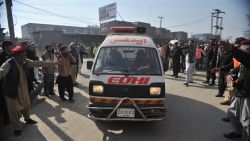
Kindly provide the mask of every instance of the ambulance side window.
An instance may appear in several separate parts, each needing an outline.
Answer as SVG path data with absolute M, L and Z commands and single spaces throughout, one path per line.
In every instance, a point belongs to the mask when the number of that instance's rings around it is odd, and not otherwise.
M 107 60 L 108 55 L 107 50 L 105 50 L 101 49 L 103 50 L 99 52 L 96 62 L 95 69 L 96 67 L 96 72 L 100 72 L 104 69 L 105 63 Z

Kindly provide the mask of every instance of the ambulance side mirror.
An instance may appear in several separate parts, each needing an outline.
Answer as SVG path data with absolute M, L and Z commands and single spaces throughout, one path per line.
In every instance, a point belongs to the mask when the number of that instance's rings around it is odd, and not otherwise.
M 91 69 L 93 65 L 93 61 L 87 61 L 87 69 L 90 70 L 91 70 Z

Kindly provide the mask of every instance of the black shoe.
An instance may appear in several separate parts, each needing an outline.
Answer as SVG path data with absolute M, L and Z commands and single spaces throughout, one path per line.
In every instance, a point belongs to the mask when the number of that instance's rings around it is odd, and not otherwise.
M 191 83 L 195 83 L 192 81 L 188 82 Z
M 74 86 L 78 86 L 79 83 L 76 82 L 72 85 Z
M 230 122 L 230 119 L 227 117 L 221 119 L 223 120 L 221 121 L 226 122 Z
M 73 103 L 74 102 L 76 101 L 72 98 L 68 100 L 70 101 L 69 102 Z
M 190 85 L 186 82 L 183 84 L 187 86 L 185 87 L 188 87 Z
M 14 130 L 14 136 L 16 136 L 16 137 L 21 135 L 22 134 L 22 130 Z
M 219 104 L 224 105 L 230 105 L 230 101 L 228 100 L 222 102 Z
M 57 94 L 53 91 L 48 93 L 51 95 L 55 95 Z
M 43 93 L 39 95 L 42 96 L 47 96 L 48 98 L 49 94 L 47 93 Z
M 215 97 L 222 97 L 224 96 L 220 94 L 216 94 L 218 95 L 215 95 Z
M 211 86 L 215 85 L 215 82 L 212 82 L 208 85 Z
M 10 121 L 8 120 L 4 120 L 3 124 L 5 125 L 9 125 L 10 123 Z
M 175 74 L 170 75 L 173 76 L 175 76 Z
M 67 99 L 65 98 L 61 98 L 62 101 L 67 101 Z
M 242 136 L 243 135 L 233 132 L 230 133 L 222 135 L 226 138 L 231 139 L 241 138 Z
M 25 119 L 27 125 L 28 124 L 37 124 L 37 121 L 30 119 Z
M 178 76 L 175 76 L 175 78 L 178 78 Z
M 209 84 L 209 81 L 203 81 L 203 83 Z

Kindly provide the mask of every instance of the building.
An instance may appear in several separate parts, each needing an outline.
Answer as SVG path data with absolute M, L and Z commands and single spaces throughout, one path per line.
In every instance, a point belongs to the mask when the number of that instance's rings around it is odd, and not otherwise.
M 188 33 L 183 31 L 180 31 L 176 32 L 170 32 L 170 39 L 173 40 L 177 40 L 183 42 L 187 42 L 188 40 Z
M 146 29 L 146 34 L 152 38 L 155 42 L 162 43 L 166 43 L 172 40 L 176 39 L 180 41 L 185 42 L 187 41 L 187 33 L 182 31 L 176 32 L 171 32 L 171 31 L 164 28 L 157 28 L 153 26 L 152 27 L 150 23 L 140 22 L 135 22 L 119 21 L 115 20 L 113 21 L 105 22 L 100 24 L 100 28 L 96 26 L 80 27 L 69 26 L 55 25 L 43 24 L 33 23 L 29 23 L 22 26 L 21 25 L 22 34 L 22 38 L 25 39 L 34 41 L 34 43 L 38 45 L 37 49 L 40 53 L 44 50 L 44 46 L 48 44 L 57 43 L 62 43 L 67 44 L 73 41 L 81 42 L 90 46 L 92 46 L 103 41 L 105 37 L 109 32 L 110 27 L 120 26 L 124 26 L 145 27 Z
M 152 38 L 156 37 L 156 27 L 151 26 L 149 23 L 139 22 L 134 22 L 120 21 L 114 20 L 116 21 L 111 21 L 103 23 L 100 24 L 101 33 L 106 35 L 107 34 L 108 34 L 111 27 L 124 26 L 141 27 L 145 27 L 146 29 L 146 34 L 152 37 Z
M 193 34 L 192 37 L 193 38 L 198 40 L 202 42 L 207 42 L 211 39 L 214 38 L 214 35 L 209 33 L 203 33 L 201 34 Z
M 83 27 L 66 26 L 60 25 L 41 24 L 36 23 L 29 23 L 22 26 L 21 27 L 22 34 L 22 38 L 27 39 L 33 40 L 33 33 L 43 31 L 53 31 L 58 32 L 56 31 L 61 31 L 65 34 L 84 34 L 95 35 L 99 35 L 100 33 L 100 28 L 95 26 Z
M 155 30 L 156 34 L 156 38 L 159 38 L 161 40 L 162 39 L 167 40 L 171 40 L 170 34 L 170 30 L 168 30 L 164 28 L 156 28 L 156 32 Z
M 182 31 L 178 32 L 171 32 L 171 31 L 164 28 L 157 28 L 148 23 L 140 22 L 132 22 L 122 21 L 118 21 L 114 20 L 116 21 L 111 21 L 103 23 L 100 24 L 100 27 L 102 34 L 108 34 L 109 32 L 110 27 L 121 26 L 128 26 L 145 27 L 146 29 L 146 34 L 150 36 L 157 42 L 167 42 L 174 39 L 177 39 L 181 41 L 187 41 L 187 33 Z

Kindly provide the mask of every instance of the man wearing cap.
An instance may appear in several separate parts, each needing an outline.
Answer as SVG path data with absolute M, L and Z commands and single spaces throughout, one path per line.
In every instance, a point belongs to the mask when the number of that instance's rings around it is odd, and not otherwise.
M 25 121 L 26 121 L 26 124 L 36 124 L 37 122 L 31 119 L 30 116 L 30 106 L 29 91 L 31 87 L 30 81 L 28 81 L 30 76 L 29 72 L 29 68 L 34 67 L 48 67 L 54 65 L 54 63 L 50 62 L 34 61 L 27 59 L 26 54 L 26 52 L 24 48 L 20 46 L 17 46 L 11 50 L 13 52 L 14 56 L 6 61 L 4 63 L 0 68 L 0 79 L 4 78 L 3 82 L 4 80 L 3 86 L 6 102 L 11 124 L 13 125 L 14 131 L 14 135 L 17 136 L 21 135 L 22 132 L 21 127 L 20 117 L 23 116 Z
M 3 120 L 5 125 L 8 124 L 9 124 L 9 117 L 6 103 L 3 90 L 2 86 L 3 82 L 4 81 L 0 80 L 0 104 L 1 110 L 3 114 Z M 12 57 L 11 49 L 13 48 L 13 45 L 11 41 L 4 41 L 2 44 L 3 51 L 0 55 L 0 66 L 7 60 Z
M 28 40 L 23 40 L 20 42 L 20 45 L 25 51 L 28 47 Z
M 43 77 L 44 81 L 44 95 L 46 96 L 51 95 L 55 95 L 54 90 L 54 77 L 55 67 L 44 67 L 46 68 L 42 68 L 42 70 L 44 78 Z M 46 52 L 43 53 L 42 56 L 41 55 L 43 61 L 54 61 L 54 51 L 52 45 L 46 45 L 45 48 L 46 48 Z
M 227 49 L 231 52 L 232 52 L 233 57 L 238 60 L 241 64 L 238 68 L 238 79 L 235 85 L 234 95 L 235 95 L 233 102 L 237 105 L 234 105 L 237 107 L 233 114 L 228 113 L 229 115 L 230 120 L 234 130 L 233 132 L 226 134 L 224 134 L 224 137 L 232 139 L 235 138 L 240 138 L 242 135 L 242 140 L 245 141 L 249 141 L 250 139 L 250 86 L 250 61 L 249 63 L 250 57 L 250 40 L 246 40 L 241 42 L 240 50 L 239 48 L 233 47 L 232 46 Z
M 57 79 L 58 87 L 59 94 L 62 101 L 66 101 L 67 99 L 65 97 L 65 88 L 68 92 L 69 96 L 69 100 L 70 102 L 74 102 L 73 95 L 74 94 L 73 87 L 73 81 L 71 75 L 71 71 L 70 67 L 72 63 L 76 63 L 76 61 L 73 55 L 71 54 L 66 46 L 62 46 L 58 49 L 60 50 L 60 54 L 57 58 L 58 62 L 58 75 Z

